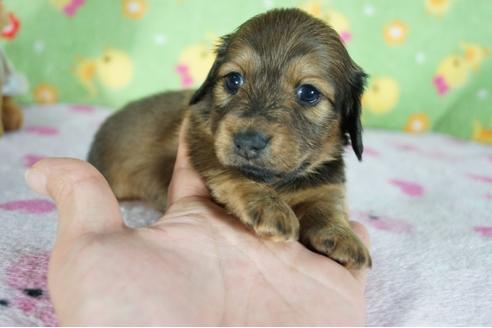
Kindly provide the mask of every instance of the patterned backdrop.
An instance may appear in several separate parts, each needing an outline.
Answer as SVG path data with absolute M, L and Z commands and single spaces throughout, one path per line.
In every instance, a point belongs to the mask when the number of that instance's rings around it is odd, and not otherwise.
M 490 22 L 492 0 L 345 0 L 341 1 L 287 0 L 136 0 L 4 0 L 10 23 L 2 32 L 3 46 L 11 61 L 30 86 L 28 92 L 19 99 L 24 103 L 35 102 L 42 104 L 62 102 L 108 105 L 116 108 L 129 100 L 162 90 L 195 87 L 203 80 L 213 60 L 213 46 L 219 36 L 230 32 L 249 17 L 274 7 L 299 7 L 331 24 L 339 33 L 354 59 L 371 75 L 363 100 L 363 121 L 365 126 L 395 129 L 417 133 L 432 130 L 448 133 L 458 137 L 492 143 L 492 28 Z

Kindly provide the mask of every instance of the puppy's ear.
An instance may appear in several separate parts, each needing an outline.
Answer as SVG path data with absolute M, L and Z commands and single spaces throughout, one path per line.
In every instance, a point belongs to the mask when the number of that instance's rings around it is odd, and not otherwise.
M 363 148 L 362 133 L 362 127 L 360 118 L 361 114 L 361 97 L 365 86 L 367 75 L 362 69 L 352 62 L 349 75 L 347 78 L 347 84 L 343 93 L 342 98 L 341 110 L 342 118 L 341 127 L 342 125 L 342 132 L 345 138 L 349 137 L 353 149 L 359 161 L 362 159 Z
M 196 90 L 191 99 L 189 104 L 193 105 L 197 103 L 203 99 L 211 90 L 216 80 L 218 70 L 223 63 L 225 58 L 225 54 L 229 45 L 229 43 L 233 35 L 231 34 L 221 37 L 220 42 L 215 51 L 216 53 L 216 58 L 205 80 L 200 87 Z

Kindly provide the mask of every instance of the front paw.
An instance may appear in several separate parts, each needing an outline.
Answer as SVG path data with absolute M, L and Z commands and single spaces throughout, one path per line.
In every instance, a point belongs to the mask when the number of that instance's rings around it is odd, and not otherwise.
M 367 248 L 349 227 L 338 225 L 334 225 L 322 228 L 318 230 L 312 230 L 304 234 L 303 240 L 310 248 L 317 252 L 327 256 L 349 269 L 359 269 L 363 267 L 371 267 L 372 263 L 371 257 Z
M 276 241 L 298 240 L 299 234 L 299 220 L 291 208 L 281 200 L 267 196 L 256 200 L 250 200 L 246 206 L 246 210 L 241 219 L 245 224 L 253 228 L 257 235 Z

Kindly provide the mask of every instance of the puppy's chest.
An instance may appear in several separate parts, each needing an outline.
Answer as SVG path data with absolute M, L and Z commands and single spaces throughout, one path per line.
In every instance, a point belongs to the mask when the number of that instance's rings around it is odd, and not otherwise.
M 345 186 L 342 182 L 338 184 L 327 184 L 318 186 L 295 190 L 285 191 L 278 191 L 279 197 L 284 201 L 291 207 L 295 207 L 299 205 L 304 204 L 323 202 L 339 202 L 337 201 L 344 202 L 345 190 Z
M 343 160 L 342 158 L 332 161 L 327 161 L 316 168 L 309 173 L 299 176 L 278 182 L 273 185 L 277 192 L 288 194 L 299 194 L 310 193 L 311 190 L 316 190 L 318 191 L 326 189 L 331 189 L 331 186 L 335 186 L 344 185 L 345 181 L 345 169 Z

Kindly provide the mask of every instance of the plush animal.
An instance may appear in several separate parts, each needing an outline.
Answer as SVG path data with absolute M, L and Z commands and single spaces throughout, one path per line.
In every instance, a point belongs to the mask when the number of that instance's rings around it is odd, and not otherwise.
M 6 131 L 17 130 L 22 126 L 23 116 L 21 109 L 16 104 L 11 97 L 22 89 L 23 89 L 21 79 L 15 74 L 12 66 L 7 59 L 5 54 L 1 48 L 0 51 L 0 137 Z M 2 30 L 9 27 L 11 23 L 10 16 L 5 9 L 2 2 L 0 0 L 0 30 Z

